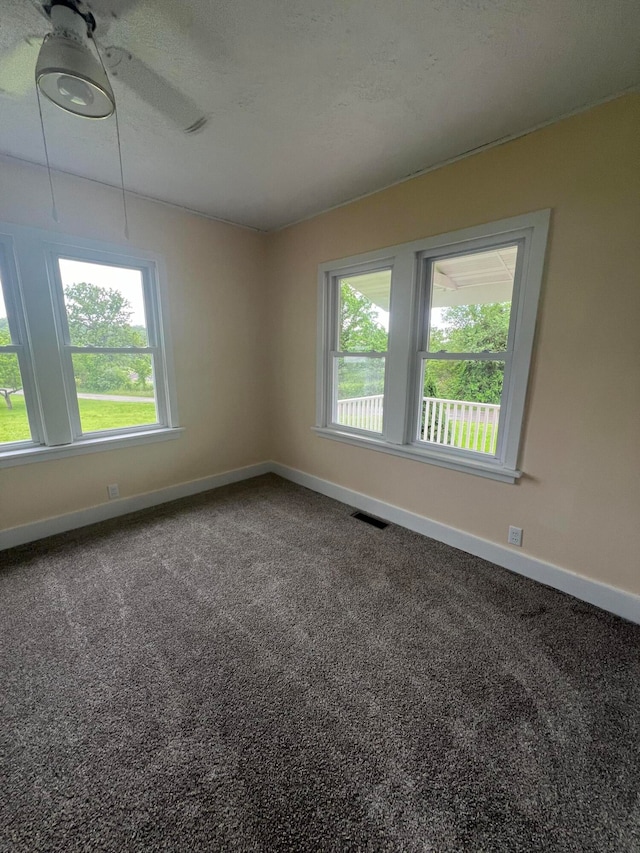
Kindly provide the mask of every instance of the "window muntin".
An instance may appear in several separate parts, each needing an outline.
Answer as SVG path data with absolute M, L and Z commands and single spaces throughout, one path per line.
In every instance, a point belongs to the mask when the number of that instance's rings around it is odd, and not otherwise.
M 337 309 L 334 316 L 333 347 L 330 357 L 332 422 L 344 428 L 382 434 L 384 413 L 384 397 L 391 283 L 391 269 L 385 268 L 334 276 L 333 280 L 334 300 Z
M 510 366 L 513 337 L 511 326 L 512 308 L 518 256 L 522 244 L 516 242 L 483 250 L 425 258 L 426 273 L 422 300 L 426 308 L 422 327 L 419 376 L 422 394 L 419 404 L 416 441 L 437 447 L 498 457 L 501 430 L 500 415 L 504 401 L 505 375 Z
M 320 436 L 506 482 L 514 482 L 522 475 L 517 466 L 529 371 L 551 211 L 544 210 L 319 265 L 319 303 L 316 431 Z M 393 268 L 388 325 L 388 348 L 384 356 L 384 424 L 381 432 L 350 426 L 362 416 L 350 409 L 345 425 L 336 422 L 336 369 L 333 356 L 347 357 L 361 354 L 336 351 L 337 281 L 353 274 Z M 427 409 L 425 397 L 433 397 L 434 374 L 450 372 L 454 367 L 467 375 L 467 381 L 485 372 L 483 396 L 466 394 L 449 384 L 446 397 L 439 389 L 436 408 Z M 454 306 L 466 304 L 463 334 L 454 337 L 441 335 L 443 311 Z M 486 311 L 497 313 L 501 335 L 485 337 Z M 357 403 L 362 407 L 370 405 L 373 394 L 365 393 Z M 465 410 L 466 396 L 476 397 Z M 472 282 L 468 264 L 475 266 Z

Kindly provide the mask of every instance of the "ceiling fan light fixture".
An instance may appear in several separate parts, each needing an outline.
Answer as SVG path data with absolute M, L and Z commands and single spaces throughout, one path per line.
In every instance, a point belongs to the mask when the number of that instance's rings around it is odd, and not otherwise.
M 67 75 L 62 75 L 57 78 L 57 86 L 59 94 L 68 101 L 78 106 L 87 107 L 94 103 L 95 99 L 90 87 L 85 81 L 78 78 Z
M 66 38 L 53 34 L 43 44 L 39 54 L 36 69 L 36 82 L 42 94 L 59 107 L 78 116 L 97 119 L 106 118 L 113 114 L 115 107 L 115 100 L 111 86 L 103 69 L 88 47 Z

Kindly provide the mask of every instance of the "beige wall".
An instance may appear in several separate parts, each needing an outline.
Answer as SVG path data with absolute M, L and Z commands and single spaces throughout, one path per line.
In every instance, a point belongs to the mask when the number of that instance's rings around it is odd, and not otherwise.
M 524 552 L 593 578 L 640 594 L 640 97 L 634 95 L 614 101 L 529 135 L 458 162 L 272 235 L 268 247 L 273 293 L 271 308 L 275 460 L 487 539 L 505 544 L 508 524 L 524 527 Z M 323 439 L 314 435 L 317 271 L 318 263 L 548 207 L 554 209 L 521 457 L 522 482 L 510 485 Z
M 626 97 L 272 235 L 259 235 L 139 199 L 130 200 L 131 244 L 163 255 L 167 262 L 180 418 L 186 434 L 179 440 L 0 470 L 0 529 L 103 503 L 107 482 L 119 482 L 124 497 L 207 476 L 270 458 L 493 541 L 504 544 L 509 523 L 524 527 L 524 552 L 585 575 L 640 594 L 640 178 L 638 163 L 640 96 Z M 547 207 L 554 209 L 520 465 L 526 474 L 518 485 L 509 485 L 322 439 L 314 435 L 317 265 L 325 261 Z M 121 202 L 118 193 L 81 180 L 56 176 L 61 231 L 122 243 Z M 0 160 L 0 220 L 52 229 L 46 172 Z
M 121 496 L 128 497 L 269 459 L 268 432 L 256 413 L 266 411 L 267 392 L 256 353 L 264 349 L 266 328 L 263 320 L 266 303 L 264 283 L 265 236 L 193 215 L 167 206 L 132 197 L 129 202 L 130 245 L 163 255 L 168 273 L 170 320 L 177 385 L 179 419 L 186 432 L 177 440 L 0 469 L 0 530 L 106 502 L 106 483 L 119 482 Z M 46 171 L 0 159 L 0 220 L 124 244 L 121 197 L 117 192 L 83 180 L 55 175 L 60 224 L 52 222 Z

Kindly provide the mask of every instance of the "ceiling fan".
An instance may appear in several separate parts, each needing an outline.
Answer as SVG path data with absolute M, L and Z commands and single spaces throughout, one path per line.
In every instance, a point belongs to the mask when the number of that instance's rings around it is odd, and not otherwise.
M 202 129 L 207 124 L 207 118 L 194 102 L 127 49 L 112 45 L 97 50 L 96 29 L 102 38 L 108 33 L 109 18 L 119 17 L 120 12 L 132 3 L 127 0 L 111 0 L 107 3 L 99 3 L 106 13 L 102 22 L 98 24 L 92 10 L 95 4 L 84 0 L 31 0 L 32 5 L 47 19 L 53 29 L 43 37 L 27 37 L 19 53 L 20 62 L 13 62 L 8 82 L 0 78 L 0 88 L 6 88 L 6 82 L 19 86 L 20 80 L 27 72 L 35 51 L 39 48 L 35 68 L 35 79 L 41 93 L 60 108 L 79 116 L 96 119 L 107 118 L 115 111 L 115 98 L 109 77 L 120 80 L 148 104 L 167 117 L 185 133 L 190 134 Z M 30 59 L 23 57 L 27 51 Z

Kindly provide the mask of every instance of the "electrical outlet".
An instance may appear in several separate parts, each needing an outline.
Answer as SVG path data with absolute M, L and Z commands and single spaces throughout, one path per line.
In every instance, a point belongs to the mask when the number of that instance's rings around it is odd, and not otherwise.
M 522 539 L 523 529 L 515 526 L 510 526 L 508 534 L 508 543 L 512 545 L 518 546 L 522 546 Z
M 119 497 L 119 488 L 118 484 L 111 484 L 107 486 L 108 495 L 109 499 L 114 499 Z

